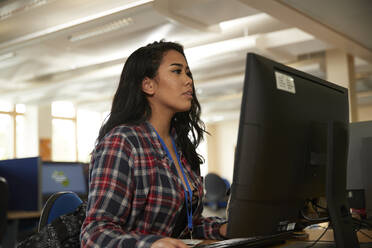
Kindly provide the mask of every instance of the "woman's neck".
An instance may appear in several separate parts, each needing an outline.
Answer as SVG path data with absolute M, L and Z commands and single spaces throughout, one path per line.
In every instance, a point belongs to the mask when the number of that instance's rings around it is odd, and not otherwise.
M 150 117 L 149 121 L 151 124 L 155 129 L 162 139 L 166 140 L 167 139 L 170 137 L 170 128 L 172 116 L 171 115 L 167 116 L 155 113 L 152 113 L 151 117 Z

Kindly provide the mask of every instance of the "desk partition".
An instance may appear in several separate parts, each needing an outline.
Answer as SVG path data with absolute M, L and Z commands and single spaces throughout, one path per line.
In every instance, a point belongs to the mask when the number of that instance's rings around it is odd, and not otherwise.
M 9 198 L 8 211 L 39 211 L 41 208 L 41 193 L 40 188 L 41 184 L 40 167 L 41 162 L 39 157 L 29 157 L 31 158 L 26 158 L 3 160 L 0 161 L 0 176 L 4 177 L 7 180 L 9 188 Z

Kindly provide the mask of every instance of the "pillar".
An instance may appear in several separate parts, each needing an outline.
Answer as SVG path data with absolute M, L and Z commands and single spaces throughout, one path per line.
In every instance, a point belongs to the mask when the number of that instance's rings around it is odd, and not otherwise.
M 46 104 L 38 107 L 38 122 L 39 144 L 39 155 L 43 161 L 50 161 L 52 156 L 52 123 L 51 104 Z
M 356 95 L 356 88 L 354 62 L 354 57 L 338 49 L 333 49 L 331 50 L 327 50 L 325 59 L 327 80 L 331 82 L 341 86 L 349 89 L 349 104 L 350 118 L 350 122 L 358 121 L 358 109 Z
M 206 135 L 207 142 L 208 148 L 207 147 L 208 161 L 208 173 L 218 173 L 219 164 L 218 163 L 218 146 L 217 148 L 218 140 L 216 126 L 215 124 L 206 124 L 206 128 L 210 135 Z

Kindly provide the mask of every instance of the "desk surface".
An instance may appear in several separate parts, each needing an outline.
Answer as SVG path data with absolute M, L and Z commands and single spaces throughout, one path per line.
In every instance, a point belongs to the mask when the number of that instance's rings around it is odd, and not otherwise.
M 291 245 L 292 244 L 296 244 L 296 242 L 303 241 L 307 241 L 309 242 L 317 240 L 324 231 L 324 229 L 308 229 L 310 230 L 305 230 L 305 233 L 308 235 L 307 238 L 303 238 L 296 241 L 297 240 L 290 240 L 285 242 L 287 243 L 283 244 L 274 246 L 271 247 L 280 248 L 284 248 Z M 367 230 L 363 229 L 362 232 L 364 233 L 358 232 L 357 231 L 357 236 L 360 243 L 371 243 L 372 239 L 366 236 L 365 234 L 366 234 L 371 237 L 372 237 L 372 230 Z M 321 241 L 334 241 L 333 233 L 333 229 L 329 229 L 320 240 Z
M 368 237 L 368 236 L 372 237 L 372 230 L 369 230 L 363 229 L 362 232 L 357 232 L 357 235 L 359 242 L 372 242 L 372 239 Z M 315 240 L 325 231 L 322 229 L 309 229 L 311 230 L 306 230 L 306 233 L 309 235 L 307 240 Z M 329 229 L 321 239 L 321 241 L 333 241 L 334 239 L 333 230 L 331 229 Z
M 35 218 L 39 218 L 41 214 L 41 211 L 8 211 L 7 214 L 7 219 L 22 219 Z
M 293 245 L 301 243 L 302 241 L 306 241 L 306 245 L 303 246 L 305 247 L 312 244 L 311 243 L 311 242 L 317 240 L 324 231 L 325 230 L 320 228 L 318 229 L 313 229 L 305 230 L 303 237 L 299 238 L 293 238 L 289 240 L 288 240 L 283 244 L 278 245 L 266 246 L 264 247 L 279 248 L 293 247 Z M 360 243 L 371 243 L 371 246 L 367 246 L 372 248 L 372 239 L 363 234 L 364 233 L 368 235 L 368 236 L 372 237 L 372 230 L 367 230 L 363 229 L 362 231 L 363 233 L 359 232 L 357 232 L 358 239 Z M 320 240 L 321 241 L 334 241 L 333 233 L 333 229 L 329 229 Z M 202 244 L 206 244 L 216 242 L 211 240 L 207 240 L 202 242 Z

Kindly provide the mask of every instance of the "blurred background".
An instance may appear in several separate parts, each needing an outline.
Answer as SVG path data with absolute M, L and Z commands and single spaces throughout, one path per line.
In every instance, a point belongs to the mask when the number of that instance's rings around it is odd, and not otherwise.
M 201 174 L 216 173 L 231 182 L 235 147 L 236 143 L 245 66 L 245 60 L 247 52 L 254 52 L 314 75 L 349 88 L 350 104 L 350 121 L 372 120 L 372 34 L 369 27 L 372 22 L 372 1 L 365 0 L 186 0 L 0 0 L 0 159 L 41 156 L 43 160 L 88 162 L 100 127 L 108 112 L 126 58 L 137 48 L 160 39 L 178 42 L 184 45 L 187 58 L 194 77 L 197 94 L 202 106 L 202 118 L 207 125 L 207 130 L 211 133 L 199 147 L 199 151 L 206 160 Z

